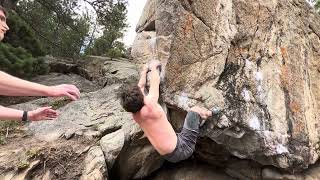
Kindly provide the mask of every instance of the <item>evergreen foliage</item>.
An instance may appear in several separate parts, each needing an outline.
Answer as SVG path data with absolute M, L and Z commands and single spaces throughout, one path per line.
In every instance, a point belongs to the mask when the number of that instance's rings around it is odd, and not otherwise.
M 125 47 L 123 43 L 118 40 L 123 37 L 126 26 L 127 0 L 82 0 L 82 3 L 78 0 L 7 0 L 0 1 L 0 5 L 3 5 L 10 9 L 7 23 L 10 29 L 7 33 L 3 42 L 0 42 L 0 69 L 19 77 L 27 78 L 39 74 L 47 73 L 48 68 L 41 56 L 50 55 L 60 57 L 77 59 L 83 55 L 101 55 L 108 56 L 112 58 L 124 56 L 125 51 Z M 95 10 L 95 14 L 88 11 L 79 10 L 79 6 L 84 2 Z
M 47 73 L 49 69 L 48 65 L 45 64 L 44 59 L 40 57 L 36 58 L 35 58 L 23 48 L 20 47 L 16 48 L 12 46 L 9 44 L 4 43 L 0 43 L 0 70 L 2 70 L 8 73 L 19 77 L 28 78 L 32 77 L 39 74 L 43 74 Z
M 41 56 L 45 55 L 45 53 L 42 46 L 41 46 L 40 42 L 36 37 L 32 29 L 13 11 L 10 11 L 9 14 L 10 14 L 7 19 L 7 23 L 10 28 L 10 30 L 6 33 L 4 41 L 9 43 L 14 47 L 21 47 L 25 49 L 33 55 L 34 57 Z
M 81 49 L 84 44 L 85 38 L 88 36 L 90 24 L 89 16 L 86 14 L 79 14 L 74 11 L 78 5 L 78 1 L 74 0 L 45 0 L 47 1 L 37 0 L 32 1 L 26 0 L 20 0 L 17 8 L 17 12 L 32 28 L 36 32 L 37 36 L 41 43 L 46 49 L 46 53 L 54 56 L 63 57 L 70 57 L 68 58 L 78 57 Z
M 36 37 L 33 31 L 19 16 L 13 11 L 8 11 L 9 14 L 7 19 L 7 23 L 11 30 L 7 32 L 5 36 L 4 42 L 0 42 L 0 69 L 10 74 L 23 78 L 29 78 L 39 74 L 43 74 L 48 72 L 48 67 L 41 56 L 46 55 L 39 41 Z
M 320 5 L 320 0 L 317 0 L 315 4 L 315 8 L 319 11 Z
M 127 1 L 121 0 L 113 2 L 109 2 L 109 4 L 102 7 L 103 4 L 95 8 L 100 9 L 97 11 L 98 17 L 98 22 L 102 27 L 103 31 L 103 35 L 99 38 L 95 39 L 93 44 L 89 44 L 89 46 L 86 51 L 86 54 L 99 55 L 104 55 L 108 56 L 117 57 L 123 56 L 125 52 L 125 48 L 123 43 L 117 40 L 123 37 L 125 28 L 129 26 L 126 23 L 127 5 Z

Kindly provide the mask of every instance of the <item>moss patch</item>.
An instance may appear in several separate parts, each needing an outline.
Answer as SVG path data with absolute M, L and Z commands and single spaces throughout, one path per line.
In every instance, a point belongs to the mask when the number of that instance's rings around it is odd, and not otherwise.
M 50 106 L 54 109 L 58 109 L 66 105 L 72 101 L 68 98 L 61 98 L 63 99 L 59 99 L 55 101 L 49 103 L 49 107 Z
M 27 160 L 23 160 L 22 162 L 21 160 L 17 166 L 18 169 L 24 169 L 30 166 L 28 165 L 30 164 Z
M 6 144 L 8 136 L 16 133 L 21 131 L 22 122 L 18 121 L 2 120 L 0 120 L 0 145 L 2 145 Z

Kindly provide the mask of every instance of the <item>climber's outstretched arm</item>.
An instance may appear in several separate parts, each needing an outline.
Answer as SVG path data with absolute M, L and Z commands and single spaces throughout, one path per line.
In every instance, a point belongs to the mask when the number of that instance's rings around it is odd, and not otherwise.
M 159 72 L 158 70 L 161 65 L 159 61 L 153 61 L 150 65 L 149 67 L 151 71 L 150 86 L 149 94 L 148 95 L 148 99 L 155 103 L 159 102 L 158 101 L 159 96 L 159 92 L 160 78 Z
M 144 95 L 145 95 L 144 91 L 145 92 L 146 79 L 147 77 L 148 67 L 149 66 L 145 65 L 142 70 L 140 75 L 140 79 L 138 83 L 138 85 L 140 89 L 143 94 Z

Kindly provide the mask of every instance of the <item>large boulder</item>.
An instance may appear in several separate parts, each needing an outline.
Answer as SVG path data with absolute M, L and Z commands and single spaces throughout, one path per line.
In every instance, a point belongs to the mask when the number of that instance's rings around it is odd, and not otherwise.
M 226 175 L 222 172 L 207 165 L 199 164 L 195 164 L 188 162 L 182 162 L 184 163 L 177 164 L 173 164 L 169 165 L 166 167 L 161 169 L 158 173 L 154 175 L 147 179 L 154 180 L 169 180 L 167 179 L 174 180 L 194 180 L 192 179 L 203 180 L 213 179 L 222 180 L 233 180 L 235 179 L 231 177 Z
M 132 63 L 130 63 L 128 59 L 122 58 L 115 58 L 117 59 L 107 57 L 95 56 L 88 56 L 84 59 L 80 59 L 76 61 L 64 60 L 59 59 L 51 57 L 46 57 L 46 61 L 50 67 L 50 71 L 58 73 L 69 74 L 76 74 L 81 76 L 97 84 L 101 87 L 117 83 L 122 83 L 134 81 L 137 76 L 136 65 Z
M 104 179 L 107 175 L 107 170 L 112 171 L 111 178 L 121 177 L 122 179 L 143 178 L 160 168 L 164 160 L 155 150 L 151 145 L 147 138 L 143 136 L 143 132 L 133 119 L 131 113 L 125 112 L 121 106 L 117 95 L 120 88 L 123 84 L 138 79 L 138 72 L 135 64 L 129 62 L 116 60 L 104 61 L 104 69 L 108 72 L 112 72 L 116 71 L 116 73 L 110 73 L 110 83 L 103 88 L 93 92 L 86 93 L 82 93 L 80 99 L 76 101 L 70 101 L 64 98 L 43 98 L 17 105 L 10 106 L 17 109 L 30 110 L 43 106 L 52 106 L 60 112 L 59 117 L 52 121 L 45 121 L 31 122 L 26 126 L 33 135 L 33 136 L 42 141 L 47 141 L 54 143 L 61 138 L 73 140 L 71 139 L 85 138 L 92 142 L 99 140 L 99 146 L 95 146 L 90 149 L 84 161 L 84 167 L 81 177 L 83 179 Z
M 146 137 L 137 134 L 131 137 L 131 142 L 126 144 L 123 148 L 121 153 L 118 157 L 113 169 L 111 171 L 111 176 L 115 179 L 141 179 L 146 177 L 160 168 L 163 164 L 164 160 L 148 141 Z
M 49 141 L 58 139 L 59 137 L 63 136 L 68 139 L 74 135 L 83 135 L 90 138 L 103 137 L 106 133 L 110 133 L 122 127 L 127 128 L 128 133 L 135 127 L 134 122 L 130 120 L 130 114 L 126 112 L 121 108 L 116 92 L 121 85 L 116 84 L 97 91 L 81 95 L 81 98 L 77 101 L 66 101 L 65 99 L 43 98 L 26 103 L 13 106 L 12 107 L 17 109 L 30 110 L 43 106 L 49 105 L 53 106 L 61 112 L 59 117 L 53 121 L 44 121 L 32 122 L 27 126 L 38 138 Z
M 125 112 L 120 105 L 117 93 L 122 84 L 119 84 L 136 80 L 138 77 L 138 73 L 135 64 L 128 62 L 125 60 L 116 60 L 108 61 L 108 59 L 96 57 L 97 61 L 101 60 L 103 65 L 100 69 L 106 69 L 106 72 L 110 72 L 109 80 L 110 84 L 106 84 L 104 88 L 101 89 L 94 85 L 90 88 L 95 88 L 95 91 L 89 92 L 84 91 L 78 101 L 70 101 L 65 98 L 43 98 L 25 103 L 12 106 L 13 108 L 27 110 L 32 110 L 38 107 L 45 106 L 51 106 L 61 112 L 60 116 L 55 121 L 45 121 L 33 122 L 28 125 L 28 128 L 38 137 L 43 140 L 55 140 L 60 137 L 63 136 L 68 139 L 75 135 L 83 135 L 90 138 L 102 137 L 121 128 L 125 128 L 125 134 L 131 134 L 137 131 L 141 131 L 132 119 L 130 113 Z M 72 77 L 78 77 L 78 75 L 68 75 L 53 73 L 54 77 L 50 76 L 56 82 L 64 82 L 62 78 L 70 79 L 69 83 L 78 85 L 81 87 L 88 82 L 92 83 L 85 79 L 73 79 Z M 38 80 L 48 79 L 50 75 L 38 77 Z M 52 85 L 53 82 L 47 82 L 43 84 Z
M 122 129 L 118 130 L 118 131 L 108 134 L 101 138 L 100 143 L 100 145 L 104 154 L 108 167 L 112 167 L 116 159 L 120 153 L 122 148 L 123 148 L 125 140 L 124 133 Z
M 107 180 L 107 167 L 105 159 L 103 152 L 99 146 L 95 146 L 90 148 L 86 158 L 85 159 L 85 163 L 84 161 L 85 166 L 84 170 L 80 179 L 83 180 L 92 180 L 105 179 Z
M 148 62 L 151 57 L 157 57 L 164 65 L 162 74 L 166 76 L 162 88 L 163 101 L 170 107 L 172 124 L 182 124 L 183 119 L 174 119 L 179 110 L 186 110 L 196 104 L 209 108 L 216 105 L 223 108 L 223 115 L 216 120 L 208 123 L 202 131 L 202 135 L 210 138 L 223 146 L 233 155 L 243 159 L 252 159 L 264 165 L 271 165 L 281 168 L 299 171 L 316 162 L 319 156 L 319 123 L 320 113 L 318 109 L 320 101 L 319 73 L 320 41 L 320 18 L 305 0 L 275 0 L 271 1 L 255 0 L 244 1 L 240 0 L 214 1 L 209 0 L 191 1 L 167 0 L 149 0 L 145 9 L 144 15 L 137 26 L 138 35 L 132 50 L 134 58 L 138 64 Z M 146 52 L 140 51 L 141 43 L 155 48 L 150 56 L 150 49 L 146 48 Z M 146 37 L 146 33 L 155 34 L 155 42 Z M 154 21 L 155 27 L 150 30 Z
M 156 0 L 150 0 L 152 1 L 147 1 L 144 8 L 139 21 L 136 27 L 136 32 L 149 31 L 154 31 L 155 29 L 155 16 Z
M 101 88 L 96 84 L 84 78 L 79 75 L 75 74 L 70 74 L 52 73 L 48 73 L 50 74 L 38 76 L 31 79 L 30 81 L 46 85 L 50 86 L 62 84 L 72 84 L 78 87 L 81 92 L 83 93 L 96 91 L 97 90 Z

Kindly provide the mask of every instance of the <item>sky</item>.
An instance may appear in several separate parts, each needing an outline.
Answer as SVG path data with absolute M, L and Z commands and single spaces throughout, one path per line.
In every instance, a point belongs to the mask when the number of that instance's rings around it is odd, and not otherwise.
M 127 22 L 129 27 L 127 28 L 123 38 L 122 37 L 122 42 L 124 42 L 127 47 L 130 47 L 132 45 L 136 35 L 135 29 L 138 22 L 142 13 L 144 7 L 147 1 L 148 0 L 127 0 L 128 2 L 127 11 L 128 9 L 127 16 Z M 84 0 L 80 0 L 80 7 L 75 11 L 78 12 L 80 14 L 87 11 L 88 9 L 91 14 L 95 14 L 95 13 L 94 9 L 90 6 L 88 6 L 86 2 Z M 91 21 L 94 23 L 95 21 L 96 20 Z M 92 32 L 88 33 L 91 34 L 91 33 Z M 102 33 L 101 31 L 100 34 Z
M 128 47 L 132 45 L 135 37 L 136 35 L 135 28 L 139 20 L 142 13 L 142 11 L 147 0 L 128 0 L 128 9 L 127 20 L 129 27 L 127 30 L 123 39 L 123 41 Z

